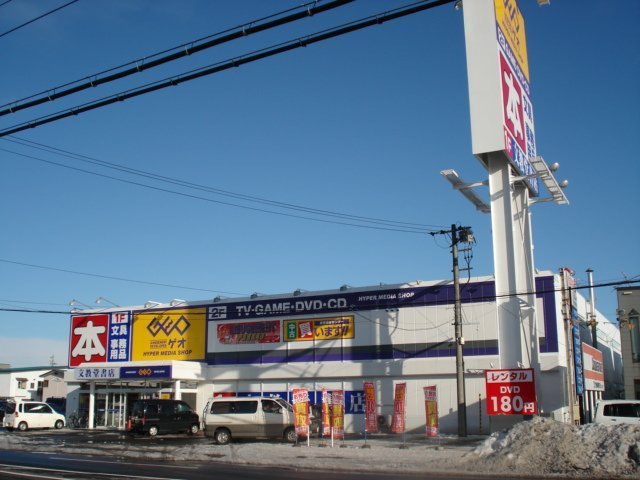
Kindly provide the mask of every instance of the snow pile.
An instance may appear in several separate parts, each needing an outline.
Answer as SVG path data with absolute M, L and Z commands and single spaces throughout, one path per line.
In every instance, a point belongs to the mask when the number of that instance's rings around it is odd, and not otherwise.
M 530 421 L 522 422 L 507 430 L 492 435 L 468 455 L 476 461 L 482 460 L 476 465 L 484 471 L 507 471 L 534 474 L 557 474 L 582 476 L 593 475 L 630 475 L 640 473 L 640 425 L 619 425 L 611 426 L 596 424 L 589 424 L 577 427 L 546 418 L 537 417 Z

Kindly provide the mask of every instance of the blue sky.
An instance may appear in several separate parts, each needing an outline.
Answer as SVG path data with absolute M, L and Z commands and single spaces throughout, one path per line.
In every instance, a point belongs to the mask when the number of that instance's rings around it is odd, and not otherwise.
M 231 206 L 222 202 L 275 211 L 271 206 L 170 185 L 110 170 L 15 143 L 18 138 L 148 172 L 230 192 L 328 211 L 425 225 L 426 230 L 448 228 L 454 223 L 472 226 L 478 240 L 473 250 L 472 275 L 491 275 L 493 266 L 489 215 L 479 213 L 440 176 L 441 169 L 454 168 L 467 180 L 486 180 L 486 171 L 471 153 L 471 146 L 462 13 L 448 5 L 26 131 L 0 141 L 3 234 L 0 238 L 0 307 L 66 310 L 72 298 L 92 306 L 100 295 L 120 305 L 137 305 L 149 300 L 202 300 L 216 296 L 332 289 L 346 283 L 355 286 L 451 278 L 451 258 L 445 237 L 332 224 Z M 535 262 L 538 270 L 574 269 L 580 282 L 586 282 L 586 268 L 594 268 L 596 283 L 640 275 L 638 193 L 639 166 L 635 149 L 640 123 L 640 32 L 640 2 L 556 1 L 542 8 L 533 0 L 519 0 L 525 19 L 538 152 L 550 162 L 560 162 L 559 179 L 568 178 L 569 207 L 543 203 L 533 207 Z M 0 105 L 300 4 L 293 1 L 112 0 L 105 2 L 82 0 L 0 39 L 4 67 L 0 80 Z M 0 129 L 156 80 L 399 6 L 404 2 L 363 1 L 274 30 L 249 37 L 56 102 L 0 118 Z M 66 362 L 69 316 L 1 311 L 0 363 L 24 366 Z M 64 3 L 15 0 L 0 8 L 0 34 Z M 602 287 L 596 291 L 598 309 L 615 319 L 615 289 Z M 59 271 L 72 271 L 194 288 L 199 290 L 141 284 Z M 78 169 L 151 185 L 152 189 L 86 173 Z M 179 196 L 156 188 L 179 190 Z M 289 216 L 302 213 L 278 209 Z

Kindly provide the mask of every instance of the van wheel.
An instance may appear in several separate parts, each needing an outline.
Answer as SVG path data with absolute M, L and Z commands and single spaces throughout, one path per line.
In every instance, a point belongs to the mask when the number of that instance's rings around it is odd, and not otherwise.
M 231 440 L 231 435 L 230 431 L 224 428 L 217 429 L 214 435 L 214 438 L 217 444 L 222 445 L 224 445 L 228 444 Z
M 57 420 L 54 425 L 55 429 L 62 429 L 64 426 L 64 422 L 61 420 Z
M 295 443 L 297 440 L 297 435 L 294 428 L 290 427 L 285 430 L 284 435 L 284 440 L 287 442 L 291 443 Z
M 28 430 L 28 426 L 26 422 L 20 422 L 18 426 L 18 430 L 22 432 Z
M 198 433 L 199 431 L 199 425 L 197 424 L 192 424 L 189 429 L 188 433 L 191 435 L 194 435 Z
M 155 426 L 150 426 L 148 430 L 148 434 L 153 437 L 154 435 L 155 437 L 158 433 L 158 427 L 154 425 Z

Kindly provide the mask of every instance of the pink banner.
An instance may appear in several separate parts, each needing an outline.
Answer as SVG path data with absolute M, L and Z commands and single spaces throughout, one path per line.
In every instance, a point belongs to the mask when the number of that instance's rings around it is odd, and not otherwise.
M 308 389 L 293 389 L 293 402 L 296 434 L 298 435 L 307 437 L 309 434 L 309 404 Z
M 344 390 L 336 390 L 331 392 L 331 423 L 332 437 L 335 439 L 340 439 L 344 438 Z
M 322 435 L 326 436 L 330 435 L 331 431 L 331 419 L 329 407 L 329 396 L 326 389 L 322 389 Z

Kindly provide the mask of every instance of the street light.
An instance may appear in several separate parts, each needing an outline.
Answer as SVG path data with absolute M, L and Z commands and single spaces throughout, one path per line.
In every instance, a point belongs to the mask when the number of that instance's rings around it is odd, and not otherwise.
M 80 305 L 89 309 L 94 308 L 81 302 L 75 299 L 73 299 L 69 301 L 68 305 L 71 306 L 75 306 Z

